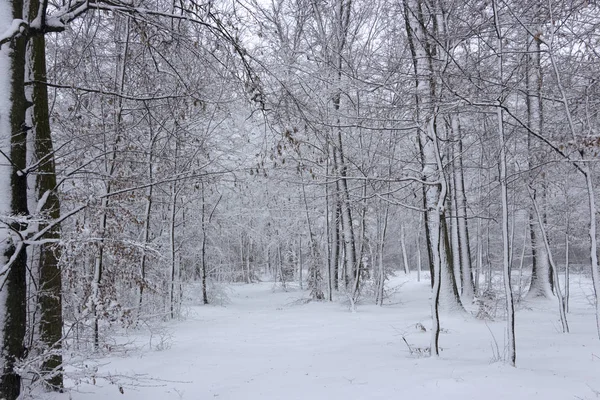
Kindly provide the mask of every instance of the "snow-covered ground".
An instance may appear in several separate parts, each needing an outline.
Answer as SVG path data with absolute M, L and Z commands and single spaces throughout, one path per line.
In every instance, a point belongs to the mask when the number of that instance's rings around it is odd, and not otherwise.
M 420 357 L 410 353 L 403 336 L 415 352 L 429 344 L 430 311 L 428 282 L 416 282 L 401 275 L 390 282 L 399 288 L 385 307 L 362 303 L 354 314 L 341 302 L 304 303 L 297 300 L 308 294 L 297 290 L 284 292 L 268 283 L 232 286 L 228 306 L 192 306 L 188 318 L 170 325 L 166 346 L 155 346 L 161 338 L 155 335 L 153 349 L 125 357 L 113 357 L 102 361 L 101 374 L 138 375 L 138 382 L 131 381 L 119 390 L 119 386 L 97 378 L 96 384 L 81 384 L 68 394 L 52 397 L 59 399 L 88 400 L 111 399 L 137 400 L 272 399 L 290 400 L 351 399 L 600 399 L 600 342 L 596 335 L 593 309 L 586 296 L 590 294 L 590 286 L 581 284 L 582 278 L 572 278 L 571 311 L 568 316 L 572 334 L 561 334 L 556 302 L 544 301 L 518 305 L 517 319 L 517 369 L 497 360 L 496 341 L 501 357 L 504 350 L 504 320 L 483 321 L 466 314 L 445 316 L 442 321 L 443 332 L 439 341 L 443 351 L 439 359 Z M 141 344 L 149 338 L 138 337 Z

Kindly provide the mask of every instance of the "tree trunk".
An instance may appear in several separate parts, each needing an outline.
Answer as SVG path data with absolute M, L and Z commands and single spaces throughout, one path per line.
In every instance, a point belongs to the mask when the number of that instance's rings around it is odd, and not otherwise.
M 548 256 L 546 250 L 541 248 L 543 244 L 543 240 L 540 238 L 541 234 L 540 232 L 541 226 L 534 216 L 535 211 L 533 209 L 529 211 L 529 220 L 532 260 L 532 268 L 531 281 L 528 293 L 527 298 L 552 298 L 552 292 L 551 283 L 549 278 L 550 272 L 550 267 L 548 261 Z M 533 201 L 536 201 L 535 196 Z
M 551 268 L 555 275 L 555 281 L 559 283 L 558 275 L 558 271 L 554 263 L 547 236 L 544 226 L 539 208 L 535 200 L 533 204 L 541 229 L 541 237 L 545 246 Z M 558 299 L 559 309 L 559 313 L 561 321 L 563 333 L 569 333 L 568 321 L 567 321 L 565 305 L 560 287 L 560 285 L 556 285 L 556 294 Z
M 600 277 L 597 252 L 597 224 L 596 215 L 597 211 L 595 203 L 595 197 L 592 176 L 588 165 L 584 165 L 583 168 L 585 174 L 589 208 L 590 219 L 589 238 L 590 236 L 591 271 L 595 297 L 596 324 L 597 332 L 600 339 Z
M 570 273 L 569 250 L 569 217 L 567 214 L 567 219 L 565 237 L 565 310 L 568 314 L 569 310 L 570 290 Z M 558 286 L 558 281 L 557 284 Z
M 596 325 L 598 337 L 600 338 L 600 274 L 598 261 L 597 224 L 597 212 L 592 172 L 587 162 L 580 163 L 569 159 L 572 163 L 584 177 L 586 182 L 586 188 L 588 200 L 590 225 L 589 225 L 591 273 L 595 296 Z M 553 49 L 549 48 L 548 54 L 556 78 L 556 82 L 561 95 L 561 101 L 564 107 L 569 129 L 573 142 L 577 142 L 577 136 L 575 133 L 575 125 L 571 113 L 566 93 L 564 89 L 558 67 L 553 54 Z M 583 148 L 578 151 L 583 160 L 587 155 Z M 550 42 L 553 43 L 553 37 Z
M 404 227 L 402 224 L 400 227 L 401 232 L 400 235 L 400 240 L 402 256 L 403 261 L 404 273 L 408 275 L 410 271 L 408 260 L 408 257 L 406 248 L 405 237 L 405 232 Z
M 308 284 L 310 291 L 311 298 L 315 300 L 322 300 L 325 298 L 322 287 L 322 276 L 320 264 L 321 257 L 320 254 L 317 241 L 312 227 L 313 225 L 310 217 L 309 206 L 305 186 L 303 181 L 302 186 L 302 195 L 305 211 L 306 222 L 309 235 L 309 247 L 310 253 L 308 273 L 309 271 L 309 279 Z M 299 275 L 300 289 L 302 289 L 302 242 L 300 236 L 299 241 Z M 302 180 L 304 177 L 301 172 Z
M 380 231 L 377 249 L 378 268 L 379 272 L 378 277 L 378 284 L 377 286 L 378 290 L 377 297 L 379 301 L 379 305 L 383 306 L 385 284 L 386 278 L 386 274 L 383 260 L 384 256 L 385 240 L 387 235 L 387 231 L 389 218 L 389 212 L 390 206 L 389 202 L 385 202 L 385 210 L 383 218 L 383 221 L 380 221 L 378 230 Z
M 144 246 L 148 245 L 150 240 L 151 222 L 151 214 L 153 203 L 153 185 L 150 185 L 146 190 L 146 206 L 144 218 L 143 233 L 143 242 Z M 150 116 L 150 110 L 148 110 L 148 119 L 150 138 L 150 147 L 147 156 L 147 162 L 148 182 L 153 182 L 154 144 L 158 135 L 155 135 L 152 128 L 152 119 Z M 144 247 L 140 261 L 139 293 L 138 310 L 138 316 L 142 311 L 144 290 L 146 285 L 146 269 L 147 257 L 146 250 Z
M 442 252 L 440 262 L 441 260 L 441 301 L 443 306 L 450 310 L 454 310 L 459 311 L 464 310 L 460 297 L 453 262 L 453 258 L 451 248 L 449 231 L 446 223 L 447 219 L 443 210 L 442 209 L 440 218 L 441 228 L 441 241 L 440 248 Z M 440 195 L 444 192 L 441 190 Z M 442 183 L 442 187 L 446 184 Z M 441 167 L 441 162 L 438 163 Z
M 547 253 L 541 237 L 541 231 L 542 227 L 535 216 L 535 212 L 532 206 L 529 212 L 529 219 L 532 259 L 532 269 L 531 282 L 527 298 L 552 298 L 551 273 Z M 540 59 L 541 49 L 539 40 L 528 38 L 528 59 L 526 65 L 526 78 L 527 94 L 526 101 L 528 126 L 535 132 L 541 135 L 543 131 L 543 122 L 542 95 L 541 91 L 542 85 L 542 79 Z M 529 135 L 527 139 L 529 171 L 529 187 L 540 188 L 545 184 L 536 181 L 536 175 L 531 169 L 541 162 L 539 154 L 539 145 L 535 144 Z M 537 201 L 536 197 L 538 191 L 534 189 L 534 196 L 533 201 Z M 540 179 L 545 179 L 542 173 Z
M 333 294 L 334 285 L 333 280 L 335 279 L 337 284 L 337 276 L 334 276 L 333 271 L 334 269 L 332 264 L 334 259 L 333 254 L 333 248 L 331 226 L 330 209 L 329 186 L 327 182 L 324 187 L 325 189 L 326 225 L 327 247 L 327 274 L 328 296 L 328 300 L 331 301 L 333 300 Z M 329 170 L 329 160 L 327 160 L 326 172 L 330 171 Z
M 448 206 L 447 208 L 450 212 L 450 216 L 449 220 L 451 232 L 450 233 L 451 247 L 450 245 L 451 253 L 451 258 L 453 266 L 453 276 L 457 284 L 458 293 L 461 293 L 462 289 L 462 269 L 460 253 L 460 242 L 458 226 L 458 222 L 456 198 L 457 197 L 454 179 L 450 180 L 450 187 L 448 199 Z M 450 176 L 454 178 L 455 172 L 453 167 Z M 453 158 L 453 155 L 448 158 Z
M 433 288 L 431 308 L 432 312 L 432 334 L 430 350 L 432 355 L 439 356 L 439 334 L 440 330 L 439 311 L 440 297 L 442 290 L 442 280 L 453 276 L 452 271 L 448 272 L 451 262 L 448 258 L 447 231 L 443 225 L 444 209 L 447 193 L 447 188 L 442 166 L 436 122 L 437 112 L 435 95 L 436 85 L 432 52 L 436 45 L 431 45 L 427 25 L 431 21 L 435 21 L 436 15 L 423 16 L 422 0 L 404 0 L 404 11 L 407 33 L 409 40 L 415 77 L 415 95 L 417 134 L 422 164 L 421 177 L 425 183 L 424 192 L 424 207 L 427 212 L 425 224 L 428 231 L 428 243 L 433 270 L 432 277 Z M 443 278 L 442 273 L 447 273 Z
M 3 45 L 0 51 L 0 62 L 8 68 L 0 74 L 0 84 L 6 99 L 7 107 L 0 108 L 0 148 L 3 153 L 2 157 L 10 157 L 10 162 L 4 158 L 0 164 L 1 177 L 0 198 L 0 215 L 27 216 L 27 175 L 18 172 L 26 168 L 26 111 L 27 105 L 24 88 L 26 61 L 26 38 L 22 35 L 15 38 L 12 43 L 12 52 L 8 48 L 9 44 Z M 3 273 L 0 277 L 0 341 L 1 349 L 0 356 L 2 372 L 0 379 L 0 397 L 9 400 L 16 400 L 20 393 L 21 377 L 15 367 L 15 363 L 24 356 L 24 341 L 26 326 L 26 272 L 27 256 L 23 245 L 11 231 L 22 231 L 26 228 L 25 224 L 14 222 L 8 227 L 4 225 L 0 226 L 0 257 Z M 12 0 L 12 2 L 3 2 L 0 6 L 0 26 L 10 27 L 13 19 L 23 19 L 23 2 L 19 0 Z
M 335 199 L 335 210 L 332 210 L 332 217 L 333 219 L 332 224 L 333 228 L 332 249 L 332 256 L 333 278 L 333 289 L 337 292 L 339 289 L 339 284 L 341 277 L 339 268 L 340 264 L 341 252 L 340 243 L 341 239 L 340 230 L 340 226 L 341 222 L 340 215 L 341 214 L 339 202 L 336 194 Z
M 506 145 L 505 140 L 502 103 L 503 99 L 499 97 L 497 110 L 498 135 L 500 150 L 500 176 L 499 176 L 501 188 L 502 214 L 503 269 L 504 275 L 504 283 L 506 300 L 508 351 L 509 362 L 512 367 L 516 366 L 515 323 L 514 316 L 514 306 L 511 282 L 510 250 L 509 245 L 509 227 L 507 183 Z M 503 85 L 503 40 L 496 1 L 492 0 L 494 19 L 494 24 L 497 36 L 498 67 L 499 81 Z
M 202 200 L 201 213 L 202 213 L 201 218 L 202 240 L 201 245 L 201 276 L 202 294 L 203 304 L 208 304 L 207 283 L 206 250 L 206 220 L 205 211 L 206 205 L 205 197 L 204 182 L 201 182 L 201 202 Z
M 343 142 L 341 103 L 342 94 L 341 89 L 343 73 L 343 53 L 347 43 L 349 26 L 351 21 L 352 0 L 337 0 L 333 7 L 333 14 L 332 25 L 333 37 L 325 33 L 325 28 L 320 8 L 316 1 L 312 1 L 312 9 L 318 22 L 318 26 L 322 48 L 322 55 L 324 59 L 329 61 L 326 73 L 330 77 L 334 93 L 331 101 L 332 113 L 334 119 L 331 137 L 333 169 L 336 180 L 337 198 L 340 204 L 340 212 L 343 242 L 345 277 L 346 289 L 355 301 L 358 294 L 360 275 L 360 264 L 357 260 L 356 244 L 347 178 L 347 162 L 344 155 Z M 351 285 L 350 278 L 354 279 Z
M 456 144 L 456 151 L 453 158 L 454 162 L 454 183 L 456 207 L 455 206 L 457 220 L 461 271 L 461 288 L 462 296 L 468 300 L 472 299 L 474 295 L 475 287 L 473 280 L 473 275 L 471 257 L 471 251 L 467 213 L 466 191 L 464 181 L 463 154 L 463 136 L 460 127 L 458 115 L 451 115 L 451 126 Z
M 508 353 L 509 361 L 512 366 L 516 366 L 515 324 L 514 317 L 514 305 L 511 281 L 510 250 L 509 245 L 508 218 L 508 205 L 507 192 L 506 169 L 506 160 L 503 125 L 503 110 L 499 107 L 497 108 L 498 118 L 498 124 L 500 148 L 500 174 L 502 205 L 502 223 L 503 255 L 504 281 L 506 301 L 508 344 Z M 499 32 L 498 42 L 502 40 Z M 497 26 L 498 33 L 500 28 Z
M 355 294 L 354 287 L 358 285 L 358 281 L 360 278 L 356 257 L 355 235 L 354 233 L 353 220 L 346 177 L 347 171 L 344 159 L 344 154 L 341 148 L 342 142 L 341 132 L 338 132 L 337 155 L 334 151 L 334 163 L 339 166 L 338 190 L 340 197 L 340 206 L 342 226 L 342 231 L 345 259 L 346 288 L 350 291 L 353 298 Z M 351 287 L 351 279 L 353 279 Z
M 300 235 L 299 239 L 298 248 L 298 281 L 300 290 L 303 290 L 303 280 L 302 271 L 303 267 L 302 246 L 302 240 Z M 306 201 L 306 197 L 305 199 L 305 203 Z
M 34 81 L 38 82 L 32 87 L 32 132 L 34 136 L 34 160 L 39 163 L 38 172 L 36 176 L 36 196 L 38 201 L 43 203 L 39 209 L 51 221 L 60 218 L 60 204 L 56 188 L 57 183 L 48 107 L 48 94 L 46 85 L 40 82 L 46 82 L 46 68 L 45 39 L 43 34 L 30 39 L 30 61 L 31 75 Z M 63 326 L 62 309 L 62 278 L 59 266 L 60 254 L 60 248 L 57 244 L 45 243 L 40 246 L 40 251 L 38 268 L 39 274 L 38 297 L 40 313 L 40 324 L 39 329 L 40 339 L 49 353 L 44 357 L 41 367 L 45 382 L 49 389 L 60 391 L 63 387 L 62 358 L 62 330 Z M 60 224 L 56 224 L 40 239 L 60 240 Z M 30 15 L 36 15 L 39 8 L 39 0 L 30 0 Z M 39 229 L 45 228 L 47 224 L 41 223 Z
M 170 316 L 173 320 L 176 311 L 175 306 L 175 297 L 177 273 L 177 251 L 175 243 L 176 208 L 177 204 L 177 191 L 176 182 L 173 182 L 171 189 L 170 209 L 169 230 L 170 265 L 170 272 L 169 276 L 170 280 L 169 301 L 169 308 Z M 176 153 L 175 157 L 177 157 Z
M 420 282 L 421 280 L 422 265 L 421 246 L 421 230 L 423 218 L 423 213 L 420 213 L 419 218 L 419 222 L 416 237 L 416 244 L 417 266 L 417 281 Z
M 102 290 L 101 286 L 104 269 L 104 250 L 107 225 L 107 210 L 109 203 L 108 197 L 103 197 L 101 203 L 101 217 L 98 248 L 98 252 L 95 257 L 93 279 L 91 286 L 92 291 L 91 308 L 93 316 L 93 340 L 95 349 L 99 349 L 99 318 L 98 309 L 102 300 Z M 115 135 L 112 144 L 112 148 L 104 142 L 106 154 L 110 155 L 108 159 L 105 159 L 105 167 L 108 178 L 105 184 L 107 194 L 111 192 L 116 165 L 118 150 L 122 137 L 121 127 L 123 107 L 123 98 L 118 95 L 114 108 L 114 125 Z M 120 30 L 119 26 L 120 18 L 116 19 L 115 29 L 118 33 L 119 37 L 115 37 L 117 52 L 117 59 L 115 69 L 115 79 L 116 85 L 115 92 L 119 94 L 123 92 L 125 81 L 125 66 L 127 61 L 129 40 L 129 18 L 127 17 L 125 40 L 120 40 Z
M 251 263 L 251 261 L 252 240 L 248 237 L 247 245 L 246 257 L 245 261 L 246 269 L 246 275 L 247 281 L 245 282 L 249 284 L 253 282 L 252 280 Z

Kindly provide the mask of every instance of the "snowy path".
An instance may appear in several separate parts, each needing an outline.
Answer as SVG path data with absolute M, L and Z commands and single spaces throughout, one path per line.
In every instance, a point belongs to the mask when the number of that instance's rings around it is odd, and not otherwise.
M 120 394 L 117 386 L 101 382 L 94 386 L 82 386 L 71 394 L 73 400 L 123 399 L 128 400 L 206 399 L 235 400 L 404 399 L 595 399 L 600 387 L 600 343 L 595 337 L 592 308 L 583 301 L 575 302 L 570 318 L 573 334 L 565 335 L 558 332 L 558 316 L 553 303 L 537 304 L 519 312 L 517 319 L 518 368 L 514 369 L 499 362 L 490 362 L 493 356 L 491 328 L 502 352 L 504 340 L 503 321 L 485 323 L 465 315 L 445 318 L 440 342 L 444 350 L 440 359 L 415 358 L 410 355 L 401 335 L 413 346 L 428 346 L 430 335 L 414 327 L 417 322 L 429 327 L 428 283 L 409 282 L 402 286 L 395 296 L 396 303 L 382 307 L 362 305 L 354 315 L 341 303 L 294 304 L 302 292 L 273 292 L 271 283 L 235 286 L 228 307 L 209 306 L 192 308 L 192 316 L 172 326 L 172 347 L 162 351 L 149 351 L 140 356 L 110 359 L 103 371 L 125 374 L 145 374 L 162 379 L 155 387 L 124 387 L 124 394 Z

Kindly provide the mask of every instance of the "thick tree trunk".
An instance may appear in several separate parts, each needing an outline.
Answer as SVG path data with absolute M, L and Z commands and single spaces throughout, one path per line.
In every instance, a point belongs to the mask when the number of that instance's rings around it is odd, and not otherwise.
M 57 182 L 48 108 L 48 95 L 46 85 L 38 82 L 46 82 L 46 67 L 45 44 L 44 35 L 31 38 L 30 43 L 30 64 L 32 79 L 37 82 L 32 89 L 32 131 L 34 135 L 34 156 L 39 165 L 36 177 L 36 196 L 38 201 L 45 202 L 39 210 L 50 220 L 57 220 L 60 216 L 60 205 L 56 187 Z M 38 269 L 39 273 L 38 298 L 40 313 L 40 325 L 39 330 L 40 338 L 48 353 L 44 358 L 41 367 L 45 381 L 51 390 L 62 390 L 63 385 L 62 362 L 62 330 L 63 326 L 62 309 L 62 280 L 61 271 L 59 267 L 60 249 L 58 245 L 50 243 L 40 244 L 40 251 Z M 40 239 L 58 240 L 60 236 L 60 225 L 56 224 Z M 30 15 L 36 15 L 39 8 L 39 0 L 30 0 Z M 47 224 L 40 224 L 39 229 L 45 228 Z
M 446 305 L 451 308 L 457 306 L 462 307 L 457 295 L 453 277 L 451 258 L 449 258 L 449 243 L 444 222 L 444 209 L 447 193 L 447 184 L 443 173 L 436 120 L 437 116 L 436 97 L 436 79 L 434 55 L 436 45 L 431 43 L 431 35 L 435 30 L 435 26 L 427 32 L 429 22 L 437 23 L 437 15 L 424 15 L 425 10 L 435 13 L 433 9 L 424 6 L 423 0 L 404 0 L 404 11 L 406 27 L 415 75 L 415 101 L 417 113 L 415 117 L 418 128 L 418 140 L 422 164 L 421 179 L 426 182 L 424 189 L 424 202 L 426 213 L 426 225 L 431 264 L 433 268 L 432 324 L 431 355 L 439 355 L 439 347 L 438 343 L 440 327 L 439 316 L 439 303 L 442 296 L 449 301 Z
M 0 89 L 5 97 L 6 107 L 0 108 L 0 148 L 2 152 L 2 158 L 9 156 L 10 160 L 3 159 L 0 163 L 0 214 L 6 222 L 6 216 L 28 216 L 27 201 L 27 175 L 19 172 L 26 167 L 26 111 L 27 105 L 24 88 L 26 61 L 26 37 L 20 36 L 14 39 L 12 43 L 3 45 L 0 51 L 0 64 L 3 69 L 0 75 Z M 0 277 L 0 367 L 2 371 L 0 378 L 0 398 L 7 400 L 16 400 L 20 393 L 21 377 L 14 364 L 24 356 L 24 339 L 26 327 L 26 271 L 27 255 L 23 245 L 12 232 L 25 230 L 26 226 L 21 222 L 9 222 L 10 226 L 0 225 L 0 263 L 3 273 Z M 0 26 L 7 27 L 11 26 L 13 19 L 23 19 L 23 2 L 19 0 L 0 3 Z
M 535 216 L 535 212 L 532 207 L 529 212 L 529 220 L 532 255 L 532 269 L 531 282 L 527 298 L 552 298 L 552 283 L 550 267 L 546 250 L 541 235 L 542 227 Z M 542 85 L 542 79 L 540 59 L 541 49 L 539 40 L 530 37 L 528 41 L 528 61 L 526 65 L 526 73 L 527 95 L 526 99 L 527 111 L 527 124 L 535 132 L 542 135 L 543 123 L 542 95 L 541 91 Z M 528 150 L 528 161 L 530 170 L 540 162 L 539 149 L 529 135 L 527 140 Z M 542 189 L 544 182 L 538 182 L 533 171 L 529 171 L 529 186 Z M 537 189 L 532 200 L 536 201 Z M 545 179 L 542 173 L 540 179 Z M 546 223 L 543 217 L 541 223 Z

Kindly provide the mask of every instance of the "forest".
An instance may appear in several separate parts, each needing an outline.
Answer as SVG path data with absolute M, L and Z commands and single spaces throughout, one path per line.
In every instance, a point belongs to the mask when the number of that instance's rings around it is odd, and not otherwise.
M 520 363 L 520 354 L 539 339 L 552 349 L 571 342 L 560 362 L 571 366 L 585 359 L 587 394 L 570 393 L 571 398 L 596 398 L 600 389 L 591 377 L 600 371 L 600 286 L 596 195 L 600 184 L 600 79 L 600 6 L 589 0 L 69 0 L 0 0 L 0 400 L 78 398 L 103 379 L 127 397 L 130 387 L 143 389 L 151 379 L 135 371 L 124 375 L 103 371 L 104 361 L 128 355 L 130 337 L 151 337 L 149 349 L 167 352 L 188 319 L 197 319 L 205 341 L 226 334 L 215 327 L 234 311 L 262 313 L 256 321 L 243 319 L 249 328 L 264 321 L 272 332 L 286 328 L 270 320 L 291 308 L 281 321 L 341 325 L 360 317 L 363 325 L 348 325 L 336 334 L 356 353 L 370 324 L 383 324 L 373 335 L 385 343 L 394 340 L 395 358 L 434 359 L 443 364 L 422 364 L 423 370 L 447 371 L 464 353 L 446 347 L 451 333 L 473 334 L 509 376 Z M 322 392 L 314 388 L 296 398 L 392 398 L 387 395 Z M 415 339 L 388 329 L 398 320 L 425 334 Z M 221 395 L 221 399 L 284 398 L 253 393 Z M 180 388 L 171 393 L 138 398 L 184 398 Z M 333 334 L 313 327 L 298 337 Z M 184 397 L 198 399 L 217 396 L 198 392 Z M 281 341 L 292 340 L 294 329 Z

